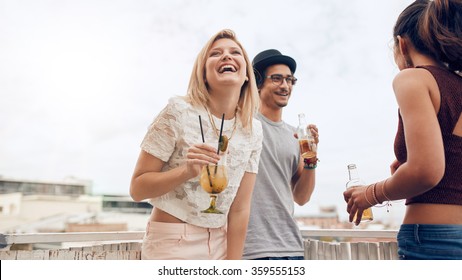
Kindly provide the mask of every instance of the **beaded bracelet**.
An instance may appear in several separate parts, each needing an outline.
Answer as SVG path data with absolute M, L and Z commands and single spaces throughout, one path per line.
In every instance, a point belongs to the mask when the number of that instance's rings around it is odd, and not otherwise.
M 306 165 L 305 164 L 304 169 L 312 170 L 317 168 L 317 164 L 308 164 L 310 165 Z
M 304 161 L 304 169 L 309 169 L 311 170 L 316 168 L 317 166 L 317 162 L 320 160 L 317 158 L 309 158 L 311 159 L 305 158 Z

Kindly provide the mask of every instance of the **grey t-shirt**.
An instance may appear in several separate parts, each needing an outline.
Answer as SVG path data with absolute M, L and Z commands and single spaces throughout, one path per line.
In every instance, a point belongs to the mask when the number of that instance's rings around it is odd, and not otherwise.
M 303 243 L 299 228 L 293 217 L 294 211 L 294 204 L 291 185 L 290 184 L 292 176 L 296 173 L 300 158 L 300 154 L 298 142 L 294 137 L 295 128 L 284 122 L 273 122 L 260 114 L 255 117 L 261 121 L 263 129 L 263 147 L 259 164 L 259 171 L 257 176 L 252 199 L 251 210 L 243 256 L 244 259 L 251 259 L 268 257 L 303 256 Z

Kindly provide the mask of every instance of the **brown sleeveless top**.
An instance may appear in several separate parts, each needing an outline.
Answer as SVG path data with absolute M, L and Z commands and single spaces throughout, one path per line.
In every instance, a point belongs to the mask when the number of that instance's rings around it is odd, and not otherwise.
M 441 97 L 441 104 L 437 116 L 441 131 L 443 140 L 445 155 L 445 172 L 443 178 L 435 187 L 424 193 L 406 200 L 406 204 L 419 203 L 451 204 L 462 205 L 462 137 L 453 135 L 453 131 L 458 120 L 462 112 L 462 77 L 443 68 L 432 66 L 421 66 L 428 71 L 434 76 L 439 88 Z M 398 130 L 395 139 L 394 146 L 395 156 L 400 163 L 407 162 L 407 154 L 403 123 L 400 113 L 399 116 Z

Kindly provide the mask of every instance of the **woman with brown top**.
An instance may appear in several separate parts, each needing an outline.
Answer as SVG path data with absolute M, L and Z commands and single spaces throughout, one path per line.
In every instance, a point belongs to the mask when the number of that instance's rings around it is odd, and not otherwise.
M 409 5 L 400 15 L 394 28 L 394 58 L 400 70 L 393 82 L 393 87 L 399 107 L 399 121 L 395 144 L 396 159 L 391 166 L 392 176 L 381 182 L 346 190 L 344 194 L 350 221 L 358 213 L 355 223 L 359 224 L 363 210 L 388 200 L 406 199 L 406 213 L 398 234 L 398 253 L 401 259 L 462 259 L 462 76 L 462 0 L 418 0 Z

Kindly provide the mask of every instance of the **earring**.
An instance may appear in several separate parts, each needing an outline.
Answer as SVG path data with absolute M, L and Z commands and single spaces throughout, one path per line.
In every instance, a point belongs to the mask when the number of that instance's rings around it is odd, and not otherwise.
M 249 78 L 246 76 L 245 80 L 246 82 L 249 81 Z

